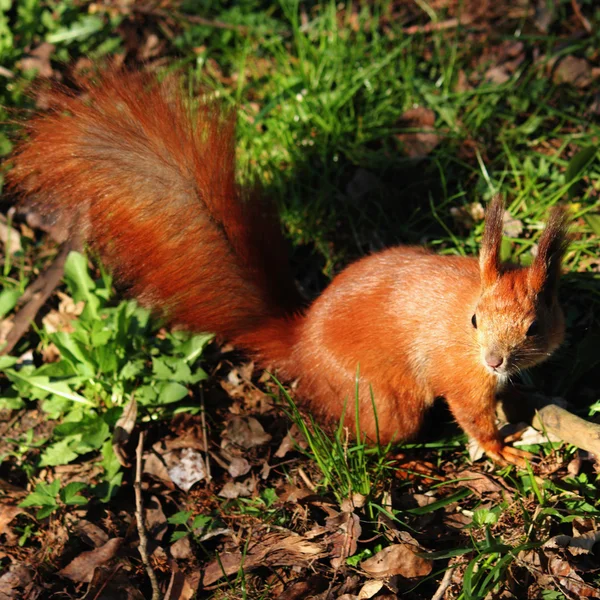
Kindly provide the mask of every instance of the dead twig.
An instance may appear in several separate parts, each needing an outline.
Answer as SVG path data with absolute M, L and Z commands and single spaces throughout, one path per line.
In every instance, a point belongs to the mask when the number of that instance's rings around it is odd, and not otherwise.
M 203 388 L 201 385 L 200 389 L 201 407 L 201 422 L 204 445 L 205 458 L 206 474 L 206 481 L 208 485 L 212 479 L 211 475 L 210 462 L 208 444 L 208 437 L 206 424 L 204 394 Z
M 152 588 L 152 600 L 160 600 L 160 592 L 156 575 L 151 565 L 147 551 L 148 539 L 146 533 L 144 522 L 141 484 L 142 466 L 142 460 L 144 436 L 144 432 L 140 431 L 138 445 L 136 451 L 136 472 L 134 485 L 136 509 L 135 511 L 139 540 L 139 545 L 138 549 L 150 580 Z
M 584 28 L 588 33 L 592 33 L 592 27 L 589 21 L 583 14 L 577 1 L 578 0 L 571 0 L 571 5 L 575 14 L 577 18 Z
M 591 452 L 598 459 L 600 456 L 600 425 L 585 420 L 575 415 L 555 404 L 549 404 L 539 409 L 532 420 L 532 426 L 537 430 L 553 434 L 562 440 L 579 448 Z
M 427 33 L 446 30 L 468 25 L 472 23 L 473 19 L 474 18 L 468 15 L 460 19 L 456 18 L 453 18 L 435 23 L 430 22 L 425 25 L 415 25 L 404 28 L 403 33 L 410 35 L 418 33 Z
M 64 272 L 64 267 L 68 254 L 74 247 L 74 242 L 68 241 L 63 246 L 60 252 L 50 267 L 43 272 L 25 291 L 22 297 L 26 303 L 15 316 L 12 327 L 7 335 L 5 344 L 1 350 L 0 354 L 6 354 L 12 351 L 21 338 L 28 330 L 31 323 L 60 282 Z
M 442 600 L 448 587 L 450 586 L 454 569 L 454 567 L 448 567 L 440 584 L 434 595 L 432 596 L 431 600 Z
M 195 15 L 191 15 L 174 11 L 169 11 L 157 8 L 133 4 L 130 9 L 137 13 L 164 18 L 170 18 L 211 27 L 217 29 L 223 29 L 236 31 L 242 34 L 248 33 L 248 28 L 244 26 L 232 24 L 221 21 L 208 19 Z

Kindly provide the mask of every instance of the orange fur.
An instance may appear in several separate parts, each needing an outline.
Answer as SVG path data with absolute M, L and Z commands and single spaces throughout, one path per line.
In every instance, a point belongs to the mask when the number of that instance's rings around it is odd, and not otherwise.
M 508 267 L 499 261 L 504 206 L 497 197 L 489 207 L 480 258 L 442 257 L 419 248 L 397 247 L 363 258 L 343 271 L 308 309 L 302 310 L 284 259 L 276 220 L 270 208 L 253 196 L 250 202 L 235 183 L 234 118 L 206 103 L 193 112 L 172 83 L 158 84 L 149 76 L 106 74 L 99 87 L 87 86 L 84 99 L 56 90 L 53 95 L 54 110 L 33 119 L 28 125 L 29 137 L 18 149 L 8 183 L 50 210 L 86 213 L 87 236 L 141 301 L 191 329 L 212 331 L 228 338 L 289 380 L 299 379 L 299 394 L 315 412 L 329 419 L 339 419 L 348 401 L 346 422 L 353 425 L 356 372 L 359 366 L 359 426 L 372 441 L 405 440 L 415 435 L 435 397 L 445 397 L 459 424 L 497 460 L 509 459 L 494 422 L 496 391 L 517 371 L 544 360 L 563 340 L 563 320 L 556 296 L 561 259 L 567 245 L 565 215 L 556 208 L 540 241 L 538 254 L 531 268 Z M 378 432 L 371 402 L 371 388 L 377 408 Z

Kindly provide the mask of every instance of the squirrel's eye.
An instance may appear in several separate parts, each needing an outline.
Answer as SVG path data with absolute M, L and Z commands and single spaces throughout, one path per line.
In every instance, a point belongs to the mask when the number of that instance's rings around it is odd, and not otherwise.
M 476 314 L 473 314 L 471 321 L 472 324 L 475 329 L 477 329 L 477 323 Z
M 534 336 L 538 334 L 538 325 L 537 321 L 533 321 L 529 327 L 526 333 L 526 336 Z

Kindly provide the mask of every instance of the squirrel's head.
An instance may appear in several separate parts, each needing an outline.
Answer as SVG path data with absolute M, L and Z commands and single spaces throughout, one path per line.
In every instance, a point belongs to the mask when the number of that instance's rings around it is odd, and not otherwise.
M 560 207 L 554 207 L 551 211 L 547 225 L 538 243 L 538 250 L 531 266 L 524 268 L 501 264 L 500 249 L 502 238 L 504 207 L 501 197 L 495 196 L 486 211 L 485 227 L 480 256 L 481 294 L 469 324 L 476 336 L 480 350 L 481 360 L 488 370 L 503 379 L 545 360 L 561 343 L 564 335 L 564 318 L 558 302 L 557 292 L 561 269 L 561 262 L 568 244 L 568 236 L 566 215 Z

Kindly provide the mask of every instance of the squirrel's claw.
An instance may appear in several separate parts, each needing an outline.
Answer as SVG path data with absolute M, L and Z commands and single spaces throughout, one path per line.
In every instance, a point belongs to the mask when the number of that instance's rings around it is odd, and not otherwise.
M 487 452 L 488 456 L 494 460 L 494 461 L 502 466 L 513 465 L 523 469 L 527 468 L 527 462 L 533 462 L 536 457 L 531 453 L 509 445 L 503 445 L 498 451 Z

